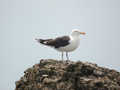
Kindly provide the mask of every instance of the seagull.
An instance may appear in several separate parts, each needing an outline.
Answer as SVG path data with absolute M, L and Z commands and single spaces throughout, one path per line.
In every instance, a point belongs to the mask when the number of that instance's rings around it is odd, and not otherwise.
M 62 52 L 61 55 L 62 53 L 61 57 L 63 61 L 63 59 L 64 51 L 66 53 L 66 57 L 68 61 L 69 59 L 68 53 L 73 51 L 77 49 L 79 47 L 80 39 L 80 35 L 84 35 L 87 33 L 83 32 L 80 32 L 79 29 L 73 29 L 71 34 L 68 36 L 67 35 L 65 36 L 57 37 L 53 39 L 36 39 L 34 40 L 38 40 L 36 41 L 44 45 L 49 46 L 57 50 L 58 51 Z

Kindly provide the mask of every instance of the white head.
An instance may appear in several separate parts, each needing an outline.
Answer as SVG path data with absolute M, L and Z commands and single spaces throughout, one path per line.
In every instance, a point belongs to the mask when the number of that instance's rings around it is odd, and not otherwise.
M 72 36 L 76 36 L 85 35 L 87 33 L 83 32 L 80 32 L 79 29 L 73 29 L 71 34 Z

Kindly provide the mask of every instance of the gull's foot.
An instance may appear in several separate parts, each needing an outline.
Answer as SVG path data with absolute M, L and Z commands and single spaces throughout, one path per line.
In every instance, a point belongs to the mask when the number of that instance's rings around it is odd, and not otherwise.
M 69 60 L 64 61 L 67 63 L 65 64 L 70 64 L 71 61 Z

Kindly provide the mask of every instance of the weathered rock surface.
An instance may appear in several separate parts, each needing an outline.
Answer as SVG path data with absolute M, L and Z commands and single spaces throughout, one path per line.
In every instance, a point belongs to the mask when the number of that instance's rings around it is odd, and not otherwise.
M 49 59 L 47 60 L 40 60 L 40 63 L 38 64 L 36 64 L 32 67 L 27 69 L 24 73 L 25 73 L 23 77 L 18 81 L 16 83 L 16 89 L 14 90 L 120 90 L 120 73 L 114 70 L 111 70 L 106 68 L 100 67 L 95 64 L 89 63 L 84 63 L 79 61 L 77 62 L 71 62 L 73 61 L 66 62 L 58 61 Z

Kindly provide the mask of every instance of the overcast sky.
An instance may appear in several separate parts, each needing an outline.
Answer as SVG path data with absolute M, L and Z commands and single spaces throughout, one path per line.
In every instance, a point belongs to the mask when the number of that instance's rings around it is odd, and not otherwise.
M 96 63 L 101 66 L 118 70 L 120 71 L 120 0 L 0 0 L 0 56 L 0 90 L 14 90 L 15 86 L 15 81 L 20 79 L 23 74 L 24 70 L 39 62 L 40 59 L 60 59 L 61 52 L 59 53 L 53 49 L 48 47 L 43 46 L 37 43 L 34 39 L 37 38 L 55 38 L 56 36 L 60 36 L 68 34 L 68 35 L 71 33 L 72 29 L 77 28 L 87 33 L 86 36 L 80 36 L 81 38 L 80 47 L 75 51 L 70 54 L 70 59 L 75 61 L 80 60 L 86 63 L 86 61 Z M 73 24 L 81 25 L 79 26 L 74 26 Z

